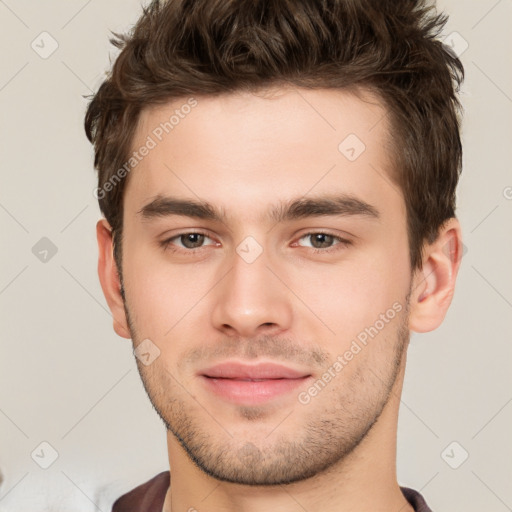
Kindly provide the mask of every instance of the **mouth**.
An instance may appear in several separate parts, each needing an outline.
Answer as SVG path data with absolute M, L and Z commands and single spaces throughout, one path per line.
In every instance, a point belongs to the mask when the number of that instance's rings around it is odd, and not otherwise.
M 246 405 L 263 403 L 283 395 L 288 394 L 311 378 L 311 374 L 306 372 L 281 365 L 272 363 L 262 363 L 254 365 L 250 365 L 233 362 L 226 362 L 201 371 L 198 374 L 208 391 L 228 401 Z

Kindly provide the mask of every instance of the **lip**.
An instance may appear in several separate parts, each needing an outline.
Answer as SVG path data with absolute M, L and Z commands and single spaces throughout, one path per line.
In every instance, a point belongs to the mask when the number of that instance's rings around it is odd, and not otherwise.
M 291 392 L 310 378 L 311 374 L 282 365 L 273 363 L 262 363 L 250 365 L 233 362 L 225 362 L 200 371 L 198 374 L 208 391 L 226 400 L 241 404 L 257 404 L 265 402 Z
M 249 379 L 295 379 L 305 377 L 308 373 L 279 364 L 273 363 L 261 363 L 250 365 L 233 362 L 224 362 L 201 371 L 200 374 L 208 377 L 215 378 L 238 379 L 238 380 Z

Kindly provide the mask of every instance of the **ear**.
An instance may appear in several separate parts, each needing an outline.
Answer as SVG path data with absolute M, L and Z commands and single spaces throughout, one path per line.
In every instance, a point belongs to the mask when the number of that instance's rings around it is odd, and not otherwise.
M 98 273 L 102 289 L 106 300 L 113 317 L 113 323 L 114 331 L 120 336 L 131 340 L 131 336 L 127 321 L 121 294 L 121 285 L 117 266 L 114 258 L 113 251 L 112 229 L 106 219 L 100 219 L 96 226 L 97 239 L 99 252 L 98 265 Z
M 442 227 L 435 242 L 423 248 L 423 269 L 415 271 L 411 295 L 409 325 L 410 330 L 420 333 L 434 330 L 441 324 L 451 303 L 454 293 L 456 279 L 460 265 L 463 247 L 460 224 L 456 218 L 450 218 Z

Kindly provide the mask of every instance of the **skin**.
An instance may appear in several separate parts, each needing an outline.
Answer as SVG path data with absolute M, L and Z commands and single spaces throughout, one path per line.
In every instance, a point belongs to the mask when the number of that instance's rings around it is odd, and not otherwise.
M 198 104 L 130 173 L 125 193 L 122 277 L 126 301 L 121 297 L 119 272 L 113 258 L 110 226 L 104 218 L 97 223 L 100 281 L 113 318 L 115 332 L 133 341 L 134 348 L 148 338 L 161 352 L 148 367 L 136 360 L 148 395 L 166 425 L 171 479 L 163 511 L 304 511 L 412 511 L 399 488 L 396 476 L 396 439 L 398 416 L 410 331 L 427 332 L 440 326 L 452 299 L 461 253 L 461 232 L 457 219 L 446 221 L 434 243 L 424 247 L 423 270 L 410 269 L 404 198 L 390 177 L 392 163 L 386 143 L 389 133 L 384 107 L 368 93 L 357 96 L 345 91 L 290 89 L 279 88 L 260 94 L 241 93 L 197 98 Z M 197 375 L 200 370 L 227 359 L 243 362 L 279 362 L 312 375 L 297 389 L 257 405 L 239 405 L 211 393 Z M 347 194 L 372 206 L 379 215 L 319 215 L 277 223 L 265 217 L 272 206 L 301 197 L 314 198 L 335 194 Z M 223 222 L 172 215 L 144 219 L 139 210 L 160 195 L 207 202 L 226 213 Z M 399 309 L 353 358 L 306 405 L 298 400 L 299 392 L 306 392 L 351 345 L 358 335 L 394 307 Z M 156 127 L 186 102 L 186 98 L 143 111 L 132 147 L 139 148 Z M 355 161 L 349 161 L 337 148 L 348 134 L 356 134 L 367 148 Z M 264 251 L 250 264 L 236 252 L 237 246 L 251 235 Z M 199 229 L 207 235 L 203 240 L 176 236 Z M 317 241 L 307 233 L 328 233 L 341 239 L 327 237 Z M 160 242 L 173 238 L 165 249 Z

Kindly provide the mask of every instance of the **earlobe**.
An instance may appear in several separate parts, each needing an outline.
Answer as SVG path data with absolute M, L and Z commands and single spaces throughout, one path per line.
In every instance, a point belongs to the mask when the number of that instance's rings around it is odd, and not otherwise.
M 457 219 L 453 218 L 448 220 L 440 230 L 439 235 L 436 241 L 424 248 L 423 268 L 415 273 L 412 286 L 409 325 L 410 330 L 417 332 L 429 332 L 439 327 L 443 320 L 451 303 L 454 293 L 456 279 L 462 255 L 462 243 L 460 225 Z
M 99 255 L 98 256 L 98 273 L 102 289 L 113 318 L 113 327 L 115 332 L 120 336 L 124 338 L 130 339 L 131 337 L 125 313 L 123 300 L 121 294 L 121 285 L 118 271 L 113 252 L 112 230 L 106 219 L 102 219 L 97 222 L 96 229 Z

